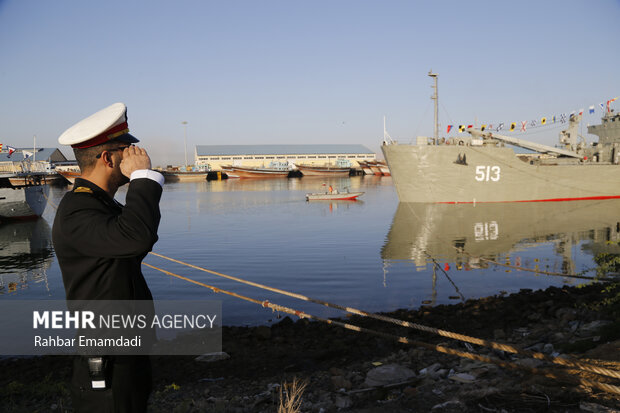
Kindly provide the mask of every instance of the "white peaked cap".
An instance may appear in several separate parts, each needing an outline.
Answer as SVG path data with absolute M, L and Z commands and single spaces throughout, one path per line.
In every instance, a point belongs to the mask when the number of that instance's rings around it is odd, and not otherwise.
M 74 148 L 86 148 L 102 144 L 114 139 L 129 143 L 135 143 L 139 140 L 129 134 L 129 130 L 127 122 L 127 109 L 125 103 L 115 103 L 107 107 L 78 122 L 65 131 L 58 139 L 59 143 L 63 145 L 70 145 Z

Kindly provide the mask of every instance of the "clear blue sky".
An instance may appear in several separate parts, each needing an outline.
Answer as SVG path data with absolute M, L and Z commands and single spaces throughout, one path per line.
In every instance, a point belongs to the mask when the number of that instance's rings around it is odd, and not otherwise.
M 183 161 L 183 121 L 187 121 L 188 149 L 192 153 L 195 144 L 360 143 L 378 152 L 383 133 L 382 115 L 387 115 L 390 136 L 406 143 L 418 135 L 433 135 L 430 68 L 439 74 L 440 118 L 442 132 L 447 124 L 520 121 L 569 112 L 620 95 L 620 1 L 351 1 L 166 1 L 0 0 L 0 143 L 26 147 L 36 134 L 38 146 L 58 146 L 57 137 L 73 123 L 110 104 L 121 100 L 128 105 L 131 132 L 140 138 L 157 165 Z M 556 142 L 557 128 L 545 132 L 518 136 L 549 144 Z M 585 122 L 597 123 L 601 112 L 597 107 L 597 116 L 585 117 Z

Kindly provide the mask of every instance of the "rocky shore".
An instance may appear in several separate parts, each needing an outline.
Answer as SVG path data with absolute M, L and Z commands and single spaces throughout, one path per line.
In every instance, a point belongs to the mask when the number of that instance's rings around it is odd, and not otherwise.
M 204 357 L 153 357 L 154 388 L 150 403 L 150 412 L 276 412 L 282 394 L 290 394 L 292 381 L 304 386 L 298 399 L 300 412 L 540 412 L 620 412 L 620 396 L 590 385 L 594 381 L 619 386 L 620 380 L 555 365 L 547 361 L 530 358 L 353 315 L 343 322 L 429 344 L 485 357 L 509 364 L 502 366 L 483 360 L 474 360 L 441 353 L 421 345 L 404 344 L 384 337 L 352 331 L 323 323 L 286 318 L 271 326 L 247 327 L 225 327 L 223 331 L 223 353 Z M 523 290 L 519 293 L 409 311 L 401 310 L 388 315 L 398 319 L 507 344 L 554 357 L 572 357 L 593 365 L 620 371 L 620 283 L 601 283 L 576 287 L 552 288 L 542 291 Z M 0 393 L 3 411 L 72 411 L 66 384 L 70 375 L 69 360 L 64 357 L 37 358 L 4 360 L 0 362 Z M 542 373 L 553 374 L 555 378 L 545 377 Z

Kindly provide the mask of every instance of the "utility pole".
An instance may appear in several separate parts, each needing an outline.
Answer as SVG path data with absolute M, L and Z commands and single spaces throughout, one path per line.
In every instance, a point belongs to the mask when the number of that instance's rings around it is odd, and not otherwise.
M 185 156 L 185 164 L 186 170 L 188 165 L 187 152 L 187 126 L 188 122 L 186 121 L 182 121 L 184 122 L 180 122 L 184 125 L 184 138 Z
M 431 97 L 434 101 L 434 137 L 436 144 L 438 141 L 438 130 L 439 126 L 438 119 L 438 74 L 432 73 L 432 69 L 428 72 L 428 76 L 434 78 L 434 86 L 430 86 L 434 89 L 434 93 Z

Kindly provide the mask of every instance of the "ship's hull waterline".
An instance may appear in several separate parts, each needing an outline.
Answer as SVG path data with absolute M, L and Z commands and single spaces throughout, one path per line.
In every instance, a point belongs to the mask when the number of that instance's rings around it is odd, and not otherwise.
M 49 192 L 49 185 L 34 185 L 15 188 L 0 188 L 0 221 L 4 219 L 18 219 L 33 218 L 42 215 L 46 205 Z
M 447 145 L 403 145 L 394 143 L 382 146 L 382 151 L 389 166 L 400 202 L 447 203 L 523 202 L 557 201 L 620 198 L 620 165 L 584 162 L 562 165 L 533 165 L 518 158 L 512 149 L 505 147 L 494 147 Z
M 330 167 L 310 166 L 302 165 L 298 165 L 298 169 L 301 171 L 304 176 L 348 176 L 350 173 L 350 168 Z

